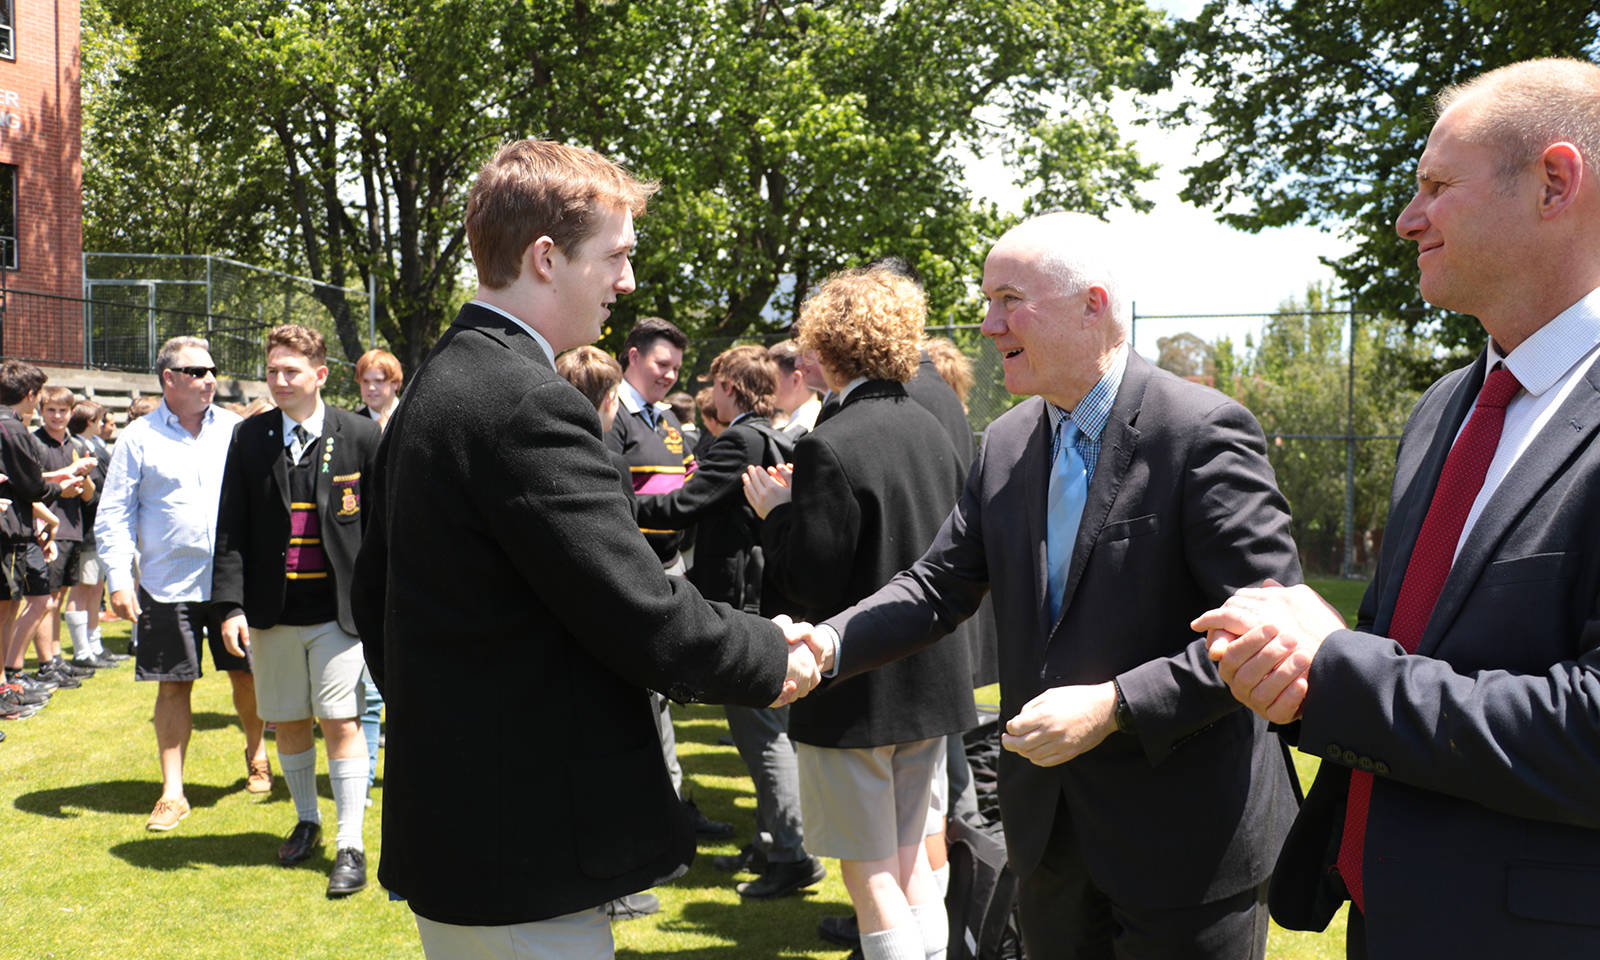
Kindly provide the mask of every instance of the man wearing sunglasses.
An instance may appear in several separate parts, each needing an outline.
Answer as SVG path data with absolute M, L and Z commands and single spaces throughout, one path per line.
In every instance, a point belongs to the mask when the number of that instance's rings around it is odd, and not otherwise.
M 95 536 L 107 574 L 113 611 L 138 623 L 135 680 L 158 682 L 154 716 L 163 791 L 146 825 L 149 830 L 169 831 L 190 812 L 183 788 L 183 763 L 192 727 L 190 697 L 194 681 L 201 676 L 201 643 L 209 641 L 214 668 L 228 674 L 246 739 L 247 791 L 260 794 L 270 790 L 271 778 L 249 662 L 226 651 L 211 598 L 212 560 L 220 488 L 229 444 L 238 416 L 212 404 L 216 388 L 216 369 L 205 339 L 177 336 L 161 346 L 155 363 L 164 398 L 154 411 L 126 426 L 114 450 L 95 524 Z M 132 571 L 135 555 L 141 568 L 137 585 Z

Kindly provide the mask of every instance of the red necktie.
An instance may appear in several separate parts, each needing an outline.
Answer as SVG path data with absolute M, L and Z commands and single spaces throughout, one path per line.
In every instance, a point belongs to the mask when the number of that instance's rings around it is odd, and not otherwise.
M 1522 387 L 1513 374 L 1499 365 L 1487 377 L 1479 395 L 1473 413 L 1448 454 L 1409 561 L 1389 627 L 1389 637 L 1399 643 L 1408 654 L 1415 652 L 1450 570 L 1465 521 L 1481 489 L 1501 435 L 1507 404 Z M 1357 908 L 1364 910 L 1362 870 L 1366 824 L 1372 786 L 1372 774 L 1360 770 L 1352 771 L 1344 829 L 1337 861 L 1338 869 Z

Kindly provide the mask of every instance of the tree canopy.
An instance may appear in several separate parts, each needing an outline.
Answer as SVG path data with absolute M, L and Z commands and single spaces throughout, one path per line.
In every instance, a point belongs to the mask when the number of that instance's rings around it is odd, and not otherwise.
M 618 303 L 616 338 L 639 312 L 665 315 L 696 335 L 729 336 L 785 325 L 808 287 L 835 269 L 888 253 L 903 255 L 923 272 L 936 318 L 963 310 L 986 237 L 1003 225 L 995 211 L 976 203 L 961 180 L 963 153 L 1002 151 L 1032 194 L 1029 208 L 1142 206 L 1136 186 L 1151 175 L 1107 120 L 1107 101 L 1117 90 L 1148 81 L 1152 48 L 1166 26 L 1141 0 L 958 0 L 937 4 L 850 0 L 781 4 L 757 0 L 635 0 L 492 4 L 453 0 L 319 0 L 286 6 L 252 0 L 87 0 L 85 17 L 112 40 L 85 46 L 86 73 L 95 72 L 85 152 L 91 242 L 127 250 L 203 246 L 243 259 L 269 255 L 281 267 L 342 288 L 377 278 L 377 327 L 409 366 L 420 358 L 469 284 L 461 221 L 465 192 L 480 164 L 505 140 L 528 135 L 594 147 L 663 184 L 650 215 L 639 222 L 638 293 Z M 166 217 L 121 215 L 152 194 L 189 200 L 183 211 Z M 328 291 L 346 354 L 359 346 L 339 293 Z M 198 236 L 185 235 L 180 221 L 209 224 Z
M 1163 58 L 1170 70 L 1186 70 L 1199 92 L 1165 118 L 1170 123 L 1202 123 L 1202 159 L 1187 169 L 1186 200 L 1218 211 L 1222 221 L 1246 231 L 1296 223 L 1328 224 L 1356 241 L 1355 252 L 1331 265 L 1359 308 L 1403 311 L 1415 319 L 1425 306 L 1416 288 L 1415 247 L 1397 238 L 1392 224 L 1414 189 L 1415 166 L 1435 117 L 1431 99 L 1444 88 L 1495 67 L 1530 58 L 1556 56 L 1591 58 L 1600 52 L 1600 8 L 1588 3 L 1547 3 L 1542 0 L 1450 0 L 1429 4 L 1374 0 L 1210 0 L 1194 20 L 1180 23 Z M 1437 333 L 1442 346 L 1456 350 L 1479 349 L 1482 331 L 1470 318 L 1445 316 Z M 1417 375 L 1430 378 L 1434 365 L 1424 363 Z

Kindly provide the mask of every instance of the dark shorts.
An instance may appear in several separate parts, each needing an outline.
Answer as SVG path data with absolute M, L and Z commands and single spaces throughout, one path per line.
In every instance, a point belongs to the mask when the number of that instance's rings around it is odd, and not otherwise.
M 5 559 L 0 564 L 6 570 L 0 571 L 0 576 L 5 594 L 0 600 L 19 600 L 23 597 L 45 597 L 50 594 L 50 566 L 45 561 L 45 550 L 34 541 L 14 541 L 5 548 Z
M 155 601 L 142 587 L 137 591 L 141 612 L 138 618 L 135 681 L 193 681 L 202 676 L 199 650 L 202 637 L 209 646 L 214 667 L 218 671 L 239 670 L 250 672 L 247 659 L 230 655 L 222 643 L 220 611 L 211 602 L 187 602 L 165 603 Z
M 53 595 L 63 587 L 75 586 L 78 582 L 78 569 L 82 543 L 78 541 L 57 541 L 57 557 L 47 565 L 48 591 Z

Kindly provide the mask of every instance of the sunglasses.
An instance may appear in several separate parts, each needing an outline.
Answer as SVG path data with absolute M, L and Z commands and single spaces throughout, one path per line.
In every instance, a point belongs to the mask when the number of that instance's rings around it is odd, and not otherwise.
M 178 366 L 169 368 L 195 379 L 199 379 L 209 374 L 215 377 L 219 370 L 213 366 Z

